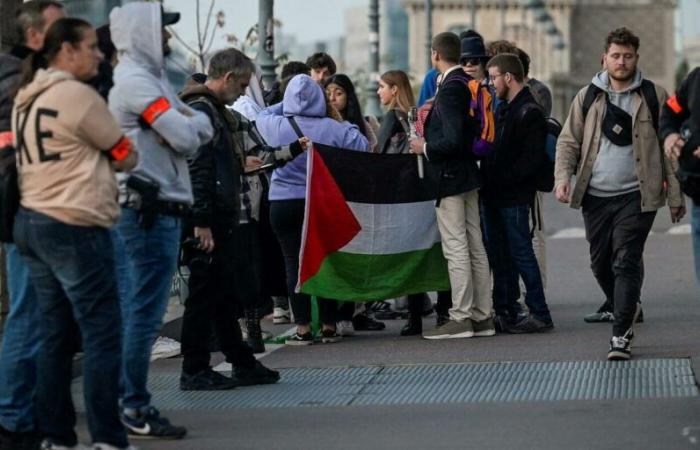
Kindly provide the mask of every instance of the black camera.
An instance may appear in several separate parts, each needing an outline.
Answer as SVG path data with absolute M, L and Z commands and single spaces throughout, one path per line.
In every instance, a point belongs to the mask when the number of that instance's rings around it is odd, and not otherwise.
M 182 243 L 183 261 L 181 262 L 188 266 L 191 272 L 202 271 L 207 271 L 213 260 L 211 253 L 207 253 L 197 247 L 201 244 L 199 237 L 187 237 Z

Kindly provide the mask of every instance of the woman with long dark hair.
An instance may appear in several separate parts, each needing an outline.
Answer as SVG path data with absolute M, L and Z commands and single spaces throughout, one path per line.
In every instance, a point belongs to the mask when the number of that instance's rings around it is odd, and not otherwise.
M 36 413 L 39 433 L 46 439 L 41 448 L 76 448 L 75 414 L 70 391 L 74 345 L 73 338 L 75 323 L 79 328 L 84 352 L 83 369 L 87 424 L 96 449 L 129 449 L 125 430 L 118 416 L 119 383 L 121 364 L 121 319 L 115 274 L 114 249 L 109 229 L 120 217 L 114 169 L 128 170 L 136 165 L 136 154 L 100 95 L 84 82 L 96 76 L 102 56 L 98 48 L 95 30 L 84 20 L 71 18 L 57 20 L 47 31 L 43 49 L 33 56 L 16 98 L 13 113 L 13 129 L 16 141 L 18 177 L 21 202 L 14 227 L 14 238 L 19 251 L 29 266 L 38 301 L 41 342 L 37 365 Z
M 332 106 L 339 112 L 342 119 L 358 127 L 363 135 L 367 138 L 370 146 L 370 151 L 374 151 L 377 141 L 375 130 L 369 122 L 363 115 L 361 107 L 358 100 L 353 83 L 347 75 L 343 74 L 335 74 L 328 78 L 324 84 L 327 96 Z

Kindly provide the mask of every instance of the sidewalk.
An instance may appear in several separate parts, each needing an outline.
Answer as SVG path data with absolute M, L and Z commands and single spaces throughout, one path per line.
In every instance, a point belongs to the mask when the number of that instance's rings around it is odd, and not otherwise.
M 639 325 L 631 363 L 606 363 L 610 324 L 585 324 L 581 318 L 603 300 L 588 268 L 587 247 L 583 239 L 555 239 L 549 245 L 550 275 L 549 301 L 557 328 L 551 333 L 523 336 L 507 335 L 466 340 L 436 341 L 398 337 L 402 321 L 389 321 L 383 332 L 360 333 L 337 344 L 280 348 L 263 357 L 264 364 L 281 369 L 282 379 L 278 385 L 237 388 L 230 392 L 184 393 L 177 389 L 180 359 L 156 361 L 152 366 L 151 383 L 155 402 L 173 422 L 189 426 L 189 436 L 181 441 L 142 441 L 133 443 L 145 450 L 216 449 L 404 448 L 457 448 L 588 449 L 607 448 L 662 449 L 693 448 L 691 440 L 700 438 L 700 402 L 695 377 L 700 359 L 700 303 L 697 289 L 693 284 L 689 237 L 660 234 L 650 237 L 645 260 L 647 272 L 643 297 L 646 322 Z M 278 334 L 290 326 L 264 326 Z M 427 330 L 435 324 L 433 316 L 424 320 Z

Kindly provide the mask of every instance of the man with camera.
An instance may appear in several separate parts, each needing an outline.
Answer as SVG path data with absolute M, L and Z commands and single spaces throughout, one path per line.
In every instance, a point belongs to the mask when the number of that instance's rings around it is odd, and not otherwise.
M 204 80 L 195 76 L 181 94 L 181 98 L 193 109 L 205 113 L 214 129 L 214 139 L 199 147 L 189 161 L 194 197 L 191 238 L 185 241 L 185 255 L 190 270 L 189 295 L 186 301 L 182 329 L 182 349 L 183 359 L 180 390 L 230 390 L 238 385 L 266 384 L 278 382 L 279 373 L 266 368 L 255 359 L 252 349 L 242 341 L 241 330 L 237 320 L 243 308 L 242 287 L 255 281 L 242 278 L 236 268 L 236 261 L 241 257 L 243 244 L 236 237 L 240 213 L 241 176 L 245 168 L 258 168 L 263 161 L 256 157 L 244 158 L 242 137 L 239 132 L 239 118 L 225 107 L 232 104 L 245 91 L 254 70 L 254 64 L 241 51 L 231 48 L 217 52 L 209 62 L 208 77 Z M 210 363 L 209 338 L 213 324 L 221 351 L 234 368 L 232 378 L 211 370 Z
M 683 191 L 692 198 L 691 222 L 696 279 L 700 285 L 700 66 L 688 74 L 675 94 L 666 101 L 662 107 L 660 121 L 660 135 L 663 140 L 665 153 L 670 158 L 677 161 L 679 166 L 678 175 Z

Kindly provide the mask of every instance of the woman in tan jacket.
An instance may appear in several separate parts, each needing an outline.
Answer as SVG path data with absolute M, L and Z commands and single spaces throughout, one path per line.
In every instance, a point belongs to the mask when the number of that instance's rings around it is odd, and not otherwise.
M 77 322 L 85 355 L 83 367 L 87 423 L 96 448 L 129 448 L 126 435 L 118 415 L 118 387 L 121 362 L 120 312 L 116 285 L 113 246 L 109 229 L 119 217 L 114 169 L 129 169 L 136 164 L 136 155 L 98 93 L 84 82 L 95 76 L 101 55 L 98 49 L 95 31 L 88 23 L 78 19 L 59 19 L 47 31 L 43 49 L 32 58 L 32 71 L 27 73 L 15 100 L 13 119 L 21 205 L 15 220 L 14 235 L 19 252 L 28 264 L 38 299 L 41 342 L 37 365 L 39 383 L 36 396 L 39 433 L 46 439 L 42 448 L 76 447 L 75 418 L 70 392 L 74 326 Z

